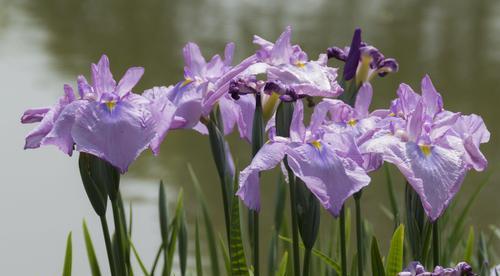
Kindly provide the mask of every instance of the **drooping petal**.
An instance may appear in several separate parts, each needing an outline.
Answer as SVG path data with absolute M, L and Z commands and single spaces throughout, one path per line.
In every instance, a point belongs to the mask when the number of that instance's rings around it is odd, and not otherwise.
M 106 55 L 102 55 L 102 56 L 97 65 L 92 64 L 91 68 L 93 85 L 97 91 L 98 94 L 109 93 L 114 92 L 116 85 L 115 79 L 114 81 L 112 74 L 110 70 L 109 60 Z
M 175 128 L 190 128 L 197 124 L 201 116 L 201 104 L 204 91 L 209 83 L 206 83 L 201 85 L 197 86 L 190 84 L 186 86 L 181 87 L 180 83 L 173 88 L 173 89 L 168 92 L 168 98 L 177 108 L 175 116 L 183 119 L 185 123 L 180 126 L 176 126 Z
M 120 170 L 121 173 L 126 172 L 129 166 L 139 155 L 142 151 L 148 147 L 155 136 L 155 126 L 152 116 L 148 111 L 141 107 L 133 105 L 127 102 L 121 101 L 116 104 L 113 110 L 109 110 L 106 105 L 96 102 L 92 102 L 85 106 L 80 115 L 76 120 L 72 130 L 72 135 L 78 151 L 86 152 L 97 156 L 109 162 Z
M 371 103 L 373 92 L 371 85 L 369 82 L 365 82 L 361 87 L 358 92 L 355 103 L 354 107 L 357 113 L 357 117 L 360 118 L 364 118 L 368 116 L 369 114 L 369 107 Z
M 142 67 L 130 67 L 125 74 L 119 82 L 116 88 L 116 94 L 122 96 L 132 91 L 132 89 L 139 81 L 144 73 L 144 68 Z
M 264 145 L 255 156 L 252 161 L 251 164 L 242 171 L 239 176 L 239 188 L 236 194 L 245 204 L 249 208 L 253 210 L 260 210 L 260 201 L 259 172 L 271 169 L 277 166 L 284 158 L 287 147 L 287 143 L 275 142 L 269 142 Z
M 151 100 L 150 107 L 151 113 L 154 121 L 156 125 L 156 136 L 152 140 L 150 145 L 151 149 L 155 155 L 159 154 L 159 149 L 161 144 L 165 138 L 168 132 L 172 125 L 173 118 L 177 108 L 168 98 L 168 90 L 174 88 L 170 87 L 154 87 L 151 89 L 147 90 L 143 93 L 144 97 L 142 97 Z
M 321 204 L 334 216 L 338 216 L 345 200 L 369 184 L 370 178 L 363 169 L 350 159 L 343 159 L 333 151 L 329 145 L 323 143 L 319 146 L 315 146 L 311 144 L 300 144 L 287 151 L 290 169 L 291 168 L 296 176 L 303 180 L 307 187 L 318 199 Z
M 80 113 L 81 109 L 85 107 L 88 102 L 84 100 L 77 100 L 65 106 L 55 122 L 53 127 L 51 130 L 44 138 L 41 142 L 42 145 L 52 145 L 56 146 L 65 153 L 70 156 L 72 155 L 74 145 L 74 141 L 71 132 L 75 119 Z

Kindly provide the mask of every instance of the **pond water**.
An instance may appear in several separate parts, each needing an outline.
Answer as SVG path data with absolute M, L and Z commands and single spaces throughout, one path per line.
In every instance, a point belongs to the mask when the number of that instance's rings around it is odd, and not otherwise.
M 76 156 L 69 158 L 52 147 L 33 151 L 22 151 L 24 137 L 33 126 L 19 125 L 20 114 L 27 108 L 53 104 L 62 92 L 63 83 L 75 84 L 75 76 L 82 73 L 88 76 L 90 62 L 96 62 L 103 53 L 109 55 L 114 76 L 121 76 L 128 66 L 138 65 L 146 67 L 146 72 L 136 91 L 141 91 L 154 85 L 167 85 L 177 82 L 182 76 L 182 46 L 189 41 L 198 43 L 206 57 L 221 52 L 226 42 L 235 41 L 237 46 L 236 54 L 239 61 L 256 49 L 251 43 L 253 33 L 273 41 L 288 24 L 294 27 L 293 42 L 300 43 L 311 58 L 333 45 L 343 46 L 349 43 L 354 27 L 362 27 L 365 40 L 375 45 L 387 55 L 398 59 L 401 69 L 399 73 L 374 81 L 375 94 L 373 107 L 387 107 L 399 83 L 406 82 L 417 90 L 423 74 L 430 74 L 448 109 L 482 115 L 492 134 L 492 140 L 482 147 L 491 164 L 489 170 L 498 169 L 500 149 L 498 140 L 500 111 L 500 36 L 500 2 L 492 0 L 460 1 L 401 0 L 353 1 L 309 0 L 276 1 L 190 0 L 107 1 L 45 0 L 23 1 L 0 0 L 0 74 L 2 93 L 0 160 L 1 173 L 0 212 L 0 271 L 2 275 L 55 275 L 61 272 L 66 235 L 73 230 L 75 275 L 88 275 L 87 262 L 80 223 L 84 217 L 93 230 L 93 237 L 103 269 L 106 261 L 98 222 L 88 202 L 79 178 Z M 223 218 L 218 180 L 208 145 L 208 139 L 191 131 L 169 133 L 158 158 L 144 153 L 123 179 L 122 188 L 126 203 L 132 202 L 134 209 L 134 240 L 148 266 L 152 261 L 160 238 L 157 220 L 157 186 L 160 179 L 166 182 L 169 201 L 173 203 L 180 187 L 184 188 L 189 222 L 193 224 L 198 208 L 187 167 L 190 162 L 200 179 L 218 230 L 223 233 Z M 392 230 L 391 223 L 381 210 L 382 205 L 389 206 L 384 179 L 381 173 L 374 173 L 373 182 L 364 194 L 365 215 L 371 221 L 384 249 Z M 497 202 L 500 191 L 497 173 L 480 195 L 468 220 L 486 230 L 489 224 L 500 224 L 500 209 Z M 274 197 L 273 173 L 265 173 L 267 184 L 263 187 L 262 244 L 267 241 Z M 230 140 L 233 151 L 241 167 L 249 163 L 250 146 L 231 135 Z M 466 196 L 486 174 L 469 173 L 461 193 Z M 398 185 L 398 190 L 403 192 L 403 185 Z

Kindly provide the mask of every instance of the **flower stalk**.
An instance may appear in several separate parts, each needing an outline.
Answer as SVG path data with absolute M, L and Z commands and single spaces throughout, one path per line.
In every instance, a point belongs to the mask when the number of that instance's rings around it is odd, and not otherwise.
M 340 237 L 341 249 L 340 247 L 341 255 L 341 266 L 342 276 L 347 276 L 347 259 L 346 240 L 345 211 L 345 206 L 341 208 L 340 217 Z

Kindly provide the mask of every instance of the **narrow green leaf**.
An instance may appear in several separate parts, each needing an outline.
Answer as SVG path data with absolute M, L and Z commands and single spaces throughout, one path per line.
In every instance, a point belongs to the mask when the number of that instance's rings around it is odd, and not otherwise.
M 286 275 L 288 259 L 288 253 L 289 252 L 285 251 L 279 265 L 279 269 L 276 274 L 276 276 L 284 276 Z
M 403 267 L 404 235 L 404 229 L 405 229 L 402 223 L 396 230 L 393 235 L 391 242 L 389 251 L 387 259 L 386 270 L 386 276 L 395 276 L 402 271 Z
M 203 276 L 202 260 L 200 243 L 199 232 L 198 220 L 196 217 L 195 224 L 195 246 L 196 266 L 196 275 L 199 276 Z
M 159 206 L 158 204 L 159 211 L 160 229 L 163 247 L 164 265 L 162 272 L 162 275 L 164 276 L 168 275 L 167 272 L 169 270 L 168 265 L 168 235 L 169 231 L 168 224 L 168 216 L 167 201 L 163 181 L 160 181 L 159 188 Z
M 286 184 L 282 174 L 279 173 L 277 181 L 275 198 L 274 219 L 273 234 L 272 232 L 271 242 L 269 243 L 268 256 L 268 266 L 267 275 L 271 275 L 274 273 L 276 265 L 278 248 L 278 236 L 281 230 L 281 226 L 282 226 L 285 207 L 286 197 Z
M 332 268 L 339 276 L 341 273 L 341 267 L 339 263 L 335 261 L 325 254 L 318 250 L 314 248 L 312 250 L 313 255 L 314 255 L 320 259 L 324 263 L 329 267 Z M 291 239 L 280 235 L 279 238 L 284 241 L 291 244 L 292 243 Z M 305 249 L 304 245 L 301 243 L 299 245 L 301 249 Z
M 472 263 L 472 257 L 474 244 L 475 240 L 474 235 L 474 230 L 473 226 L 471 226 L 469 232 L 468 237 L 465 248 L 464 261 L 470 264 Z
M 134 255 L 141 269 L 141 270 L 145 276 L 149 276 L 150 275 L 147 270 L 136 248 L 131 239 L 129 239 L 129 243 L 133 252 Z
M 157 266 L 160 256 L 163 250 L 163 244 L 161 244 L 158 249 L 156 254 L 155 257 L 153 264 L 150 271 L 149 275 L 155 275 L 156 266 Z
M 383 263 L 376 238 L 373 235 L 372 239 L 371 248 L 371 258 L 372 272 L 373 276 L 385 276 L 385 272 Z
M 242 238 L 241 230 L 239 204 L 240 206 L 240 201 L 238 197 L 234 196 L 232 200 L 231 213 L 231 217 L 230 221 L 231 225 L 230 230 L 230 246 L 229 250 L 231 265 L 231 275 L 235 276 L 240 275 L 248 275 L 248 271 Z M 236 189 L 238 184 L 236 180 L 233 187 Z M 235 178 L 238 179 L 238 177 Z
M 226 270 L 226 275 L 231 275 L 231 266 L 229 254 L 224 242 L 224 241 L 220 234 L 218 237 L 219 240 L 219 244 L 221 249 Z
M 474 191 L 468 199 L 466 204 L 462 211 L 460 212 L 454 225 L 451 233 L 448 239 L 448 249 L 447 256 L 452 256 L 455 250 L 457 245 L 458 245 L 464 230 L 464 224 L 468 214 L 472 206 L 480 192 L 487 183 L 489 183 L 489 180 L 494 170 L 490 170 L 486 175 L 484 180 L 479 183 Z
M 188 170 L 190 174 L 193 184 L 195 188 L 197 198 L 202 208 L 203 217 L 208 244 L 210 260 L 210 264 L 212 272 L 212 275 L 220 275 L 219 262 L 218 258 L 218 254 L 216 242 L 216 238 L 214 233 L 214 229 L 209 215 L 208 210 L 207 204 L 201 189 L 198 178 L 197 178 L 191 165 L 188 163 Z
M 183 209 L 183 189 L 181 188 L 179 193 L 178 195 L 176 208 L 175 212 L 175 216 L 173 220 L 172 232 L 171 233 L 170 239 L 168 245 L 167 266 L 168 268 L 166 272 L 166 275 L 170 275 L 172 270 L 173 259 L 176 247 L 177 239 L 179 234 L 180 226 L 180 222 Z
M 92 240 L 85 220 L 83 220 L 83 224 L 82 224 L 85 243 L 88 258 L 92 276 L 100 276 L 101 274 L 99 264 L 96 255 Z
M 384 165 L 385 174 L 387 179 L 387 185 L 390 202 L 390 205 L 394 222 L 395 227 L 396 227 L 400 224 L 399 213 L 398 203 L 397 201 L 392 179 L 389 166 L 386 162 Z
M 185 215 L 183 210 L 179 218 L 180 219 L 179 224 L 178 246 L 179 247 L 178 251 L 181 274 L 183 276 L 184 276 L 186 272 L 187 260 L 187 253 L 188 239 L 187 228 L 185 220 Z
M 72 233 L 70 232 L 67 238 L 66 250 L 65 255 L 63 271 L 63 276 L 71 276 L 72 274 Z

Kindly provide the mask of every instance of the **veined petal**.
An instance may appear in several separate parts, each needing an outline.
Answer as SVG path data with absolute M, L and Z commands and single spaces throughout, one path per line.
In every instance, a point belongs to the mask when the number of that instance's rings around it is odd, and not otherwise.
M 169 99 L 177 108 L 175 116 L 182 118 L 186 122 L 180 126 L 176 126 L 175 128 L 190 128 L 197 124 L 201 116 L 201 104 L 203 96 L 204 91 L 209 83 L 206 83 L 198 86 L 190 85 L 192 84 L 182 87 L 178 84 L 175 88 L 169 91 L 168 96 Z
M 228 43 L 227 43 L 225 48 L 224 55 L 224 62 L 225 66 L 231 66 L 233 59 L 235 47 L 235 44 L 232 42 Z
M 290 126 L 290 137 L 292 141 L 297 142 L 304 142 L 306 129 L 303 123 L 304 115 L 303 105 L 302 101 L 297 101 L 295 104 L 294 111 L 292 116 L 292 120 Z
M 249 208 L 253 210 L 260 210 L 260 201 L 259 172 L 271 169 L 278 165 L 284 158 L 286 149 L 288 147 L 286 143 L 276 142 L 270 142 L 263 145 L 263 146 L 255 156 L 250 165 L 241 172 L 239 176 L 239 188 L 236 194 L 245 204 Z
M 296 176 L 303 180 L 307 187 L 318 199 L 325 209 L 327 209 L 333 216 L 338 216 L 345 200 L 358 191 L 369 184 L 370 178 L 363 169 L 350 159 L 342 158 L 327 144 L 322 144 L 318 147 L 311 144 L 302 144 L 292 148 L 287 152 L 290 167 Z
M 291 44 L 291 32 L 292 30 L 290 26 L 287 26 L 285 30 L 280 36 L 275 43 L 271 53 L 271 60 L 272 64 L 277 65 L 282 64 L 286 64 L 290 62 L 290 58 L 293 50 Z
M 183 49 L 183 53 L 186 67 L 189 68 L 190 72 L 194 74 L 195 75 L 199 76 L 204 74 L 204 68 L 206 64 L 206 60 L 205 59 L 201 53 L 200 49 L 197 44 L 190 42 L 186 44 L 186 45 Z
M 221 115 L 223 119 L 224 129 L 224 135 L 228 135 L 229 134 L 233 131 L 234 127 L 235 126 L 238 119 L 239 113 L 238 109 L 237 102 L 225 96 L 219 100 L 219 108 Z
M 142 151 L 148 147 L 155 135 L 155 126 L 152 116 L 147 110 L 123 101 L 119 101 L 111 112 L 108 108 L 97 102 L 90 103 L 82 110 L 81 114 L 76 120 L 72 130 L 72 135 L 78 151 L 86 152 L 97 156 L 109 162 L 120 170 L 121 173 L 126 172 L 129 166 L 139 155 Z
M 410 184 L 416 190 L 420 197 L 424 208 L 429 218 L 434 221 L 441 216 L 446 208 L 459 190 L 465 176 L 467 170 L 460 152 L 451 149 L 447 149 L 436 145 L 432 147 L 430 155 L 423 154 L 418 145 L 411 143 L 407 143 L 406 148 L 406 154 L 410 161 L 411 167 L 413 174 L 408 180 Z
M 118 84 L 115 91 L 118 95 L 122 96 L 132 91 L 132 89 L 139 81 L 144 73 L 144 68 L 142 67 L 132 67 L 127 70 L 127 71 Z

